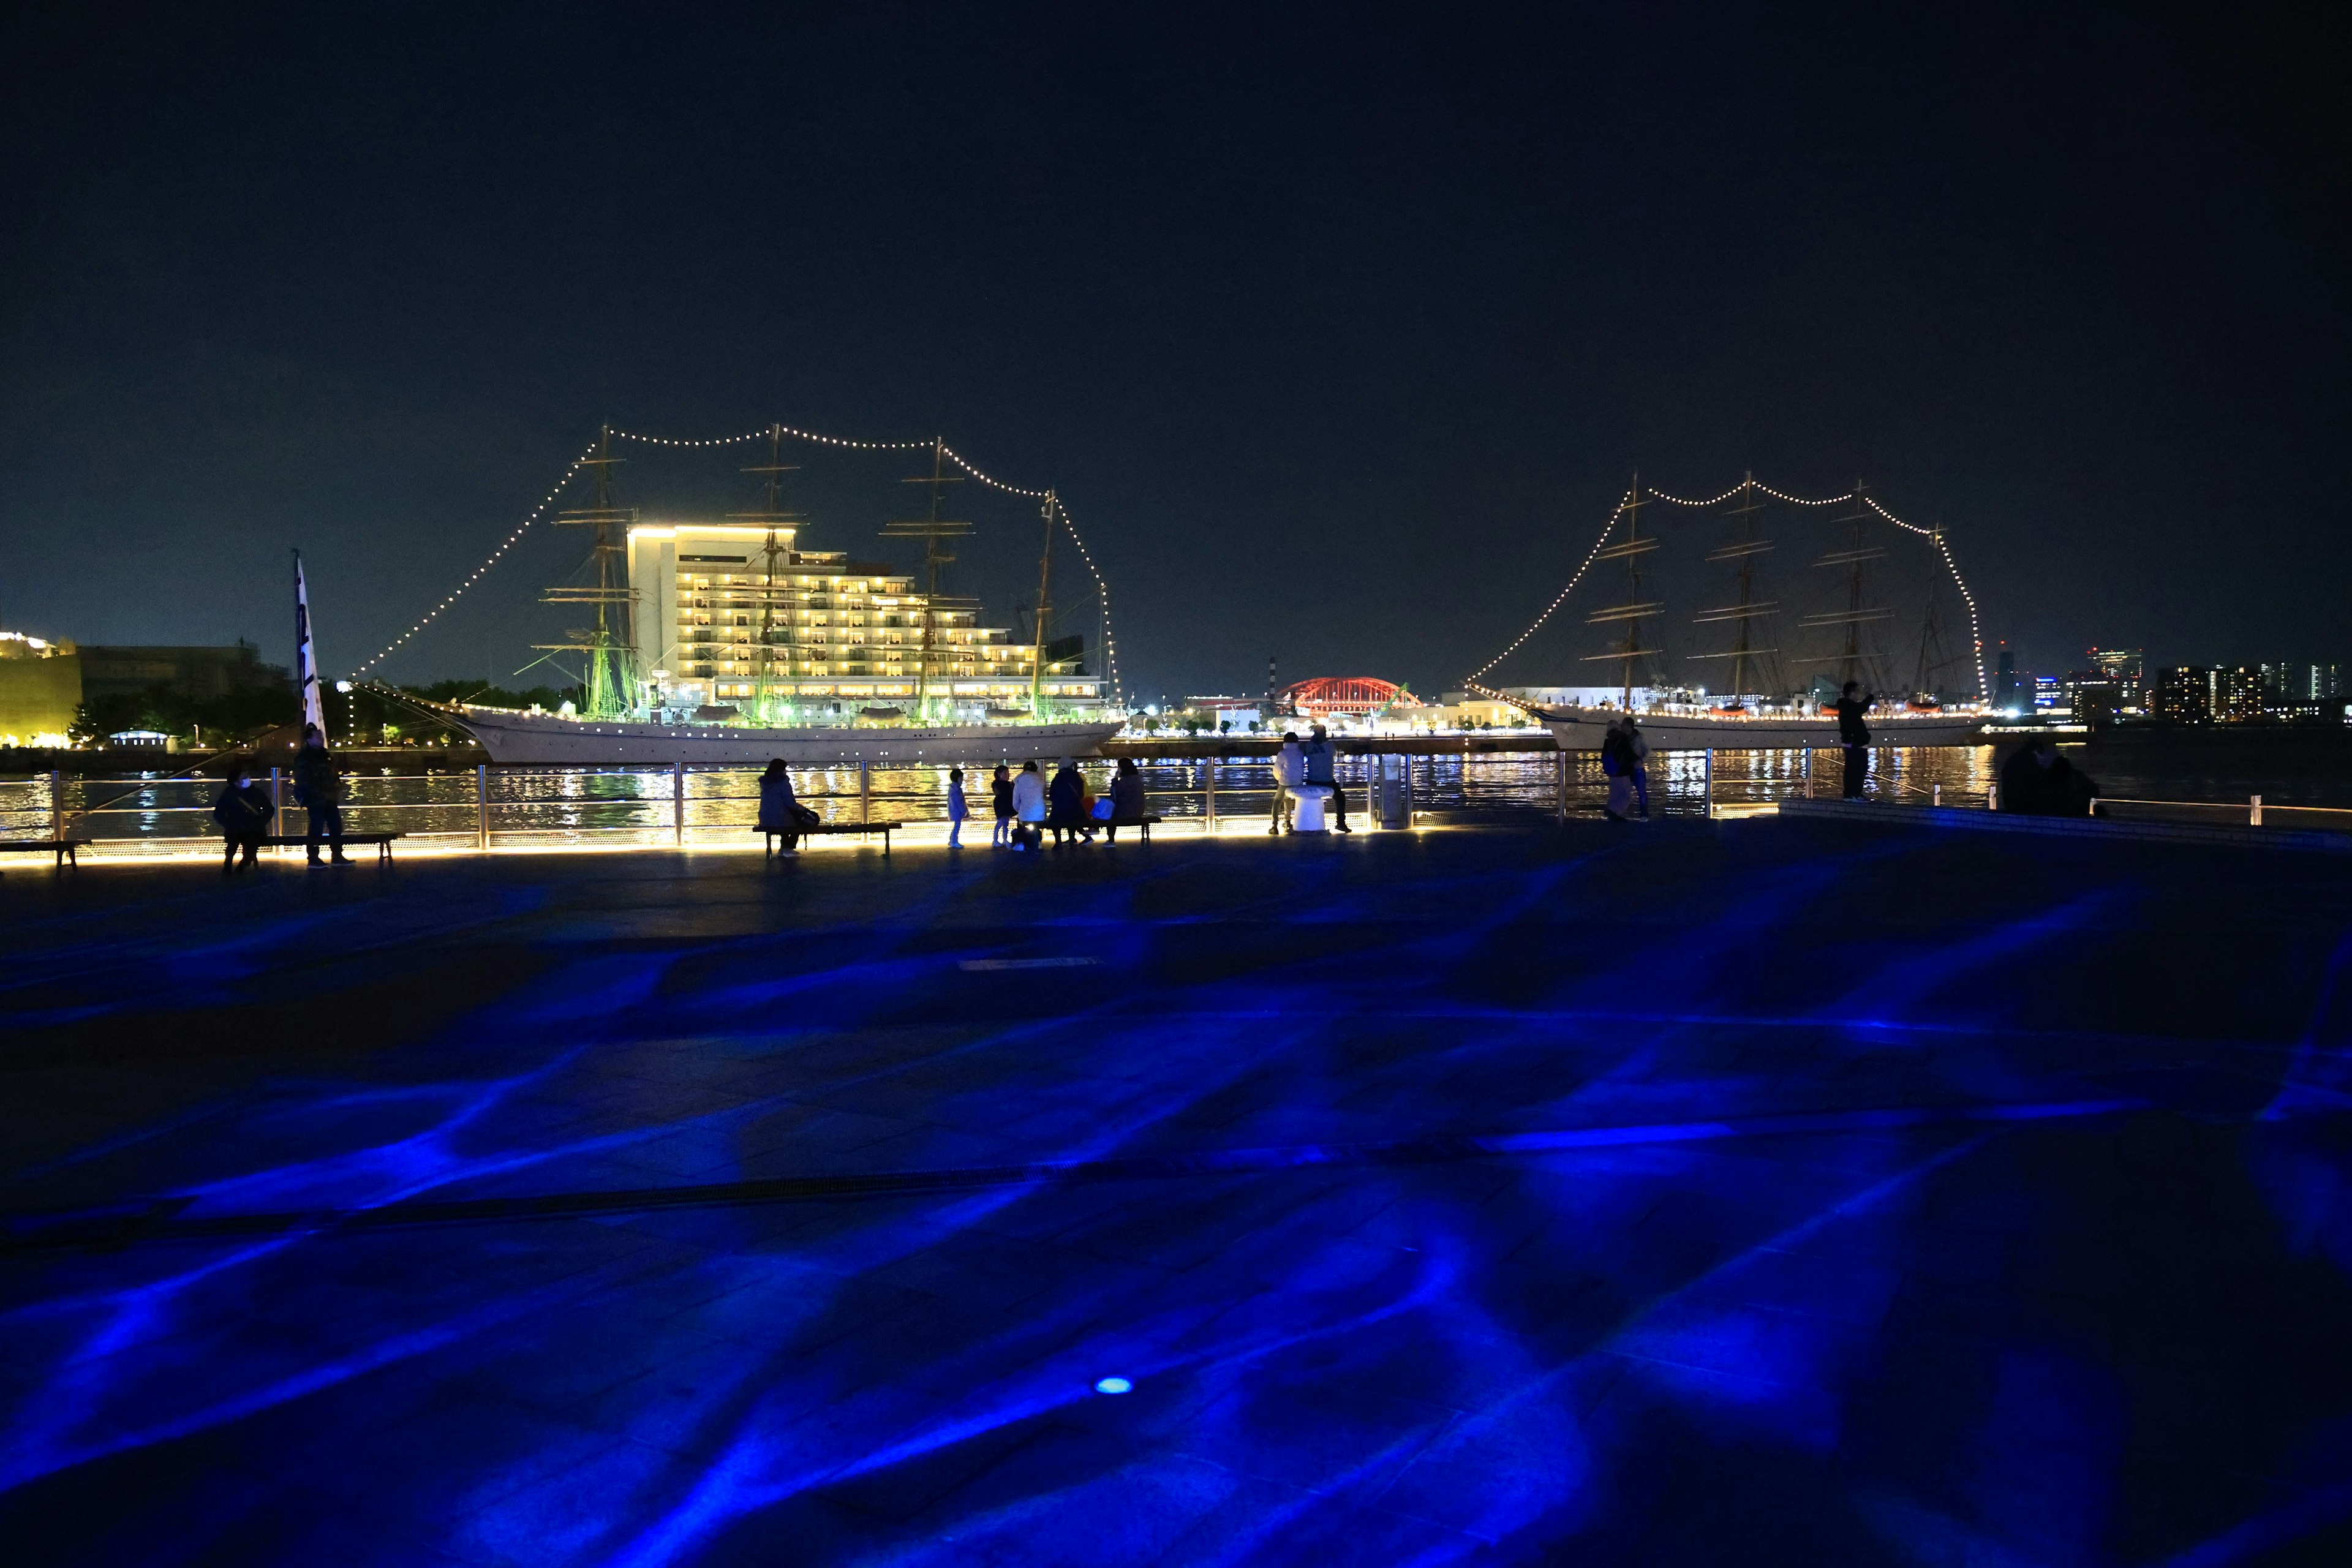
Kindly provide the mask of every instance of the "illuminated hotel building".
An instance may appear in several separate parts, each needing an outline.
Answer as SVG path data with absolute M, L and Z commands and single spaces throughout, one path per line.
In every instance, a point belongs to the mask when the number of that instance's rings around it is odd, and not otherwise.
M 1008 628 L 980 626 L 976 599 L 929 596 L 915 589 L 912 576 L 884 564 L 851 561 L 845 553 L 796 551 L 793 528 L 680 522 L 631 526 L 627 557 L 638 671 L 651 683 L 654 707 L 771 703 L 827 707 L 848 702 L 932 700 L 973 710 L 1029 708 L 1038 649 L 1012 640 Z M 1050 665 L 1034 686 L 1038 703 L 1058 710 L 1099 706 L 1104 684 L 1067 659 Z

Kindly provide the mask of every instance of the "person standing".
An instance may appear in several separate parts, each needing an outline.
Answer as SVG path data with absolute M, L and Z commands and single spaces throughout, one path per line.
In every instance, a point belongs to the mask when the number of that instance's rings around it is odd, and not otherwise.
M 948 816 L 951 826 L 947 845 L 952 848 L 961 848 L 960 837 L 961 826 L 970 814 L 964 790 L 964 775 L 961 768 L 950 768 L 948 788 Z
M 1636 814 L 1641 821 L 1650 820 L 1646 764 L 1651 747 L 1640 731 L 1634 715 L 1629 711 L 1622 720 L 1630 779 L 1635 798 Z
M 1011 835 L 1013 817 L 1013 785 L 1008 767 L 1001 763 L 994 770 L 992 784 L 992 805 L 994 820 L 991 847 L 1009 847 L 1012 841 Z
M 316 725 L 305 725 L 301 747 L 293 768 L 298 802 L 307 809 L 306 848 L 310 866 L 325 864 L 319 854 L 322 835 L 330 843 L 333 864 L 350 864 L 341 847 L 344 830 L 341 809 L 343 787 L 320 731 Z
M 1275 786 L 1269 836 L 1278 835 L 1290 824 L 1295 805 L 1291 791 L 1305 781 L 1305 762 L 1298 738 L 1295 731 L 1286 731 L 1273 763 Z
M 1603 813 L 1610 821 L 1627 822 L 1633 790 L 1633 763 L 1631 746 L 1624 731 L 1624 720 L 1610 722 L 1605 731 L 1601 749 L 1601 762 L 1609 789 Z
M 1024 762 L 1022 773 L 1012 781 L 1012 802 L 1017 826 L 1014 831 L 1013 847 L 1016 851 L 1043 847 L 1042 828 L 1046 814 L 1045 782 L 1034 760 Z
M 1864 691 L 1858 680 L 1846 680 L 1835 707 L 1844 760 L 1843 799 L 1864 799 L 1868 761 L 1867 750 L 1872 737 L 1864 717 L 1875 697 Z
M 1143 779 L 1132 758 L 1120 758 L 1109 792 L 1111 815 L 1106 826 L 1107 843 L 1115 845 L 1117 833 L 1120 826 L 1132 826 L 1141 830 L 1147 812 Z
M 242 848 L 244 868 L 256 867 L 257 848 L 268 834 L 276 811 L 268 794 L 253 782 L 248 769 L 241 765 L 236 767 L 212 809 L 226 840 L 223 874 L 232 874 L 237 868 L 238 850 Z
M 1318 722 L 1311 726 L 1311 738 L 1303 750 L 1307 784 L 1328 787 L 1329 793 L 1328 805 L 1337 832 L 1351 833 L 1346 819 L 1344 795 L 1336 780 L 1336 756 L 1325 725 Z

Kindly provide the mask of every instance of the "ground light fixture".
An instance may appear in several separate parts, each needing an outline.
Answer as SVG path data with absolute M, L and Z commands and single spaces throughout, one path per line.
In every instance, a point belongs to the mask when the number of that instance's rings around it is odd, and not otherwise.
M 1129 1379 L 1113 1375 L 1100 1378 L 1093 1385 L 1097 1393 L 1106 1394 L 1121 1394 L 1130 1392 L 1133 1386 Z

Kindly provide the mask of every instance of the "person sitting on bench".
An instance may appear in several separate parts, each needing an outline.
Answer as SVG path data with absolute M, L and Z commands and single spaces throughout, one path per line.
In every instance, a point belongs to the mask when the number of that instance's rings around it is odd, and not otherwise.
M 256 867 L 258 846 L 269 834 L 276 809 L 268 793 L 253 783 L 248 768 L 239 764 L 232 771 L 229 780 L 216 799 L 212 812 L 222 827 L 226 842 L 223 874 L 230 874 L 238 868 L 238 850 L 243 849 L 243 867 Z
M 798 804 L 784 761 L 774 758 L 760 779 L 760 803 L 757 825 L 762 834 L 781 836 L 785 853 L 797 853 L 798 837 L 820 820 L 815 812 Z

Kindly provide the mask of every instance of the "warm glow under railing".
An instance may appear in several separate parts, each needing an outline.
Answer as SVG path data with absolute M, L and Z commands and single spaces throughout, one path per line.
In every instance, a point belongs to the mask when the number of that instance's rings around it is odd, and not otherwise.
M 419 848 L 718 847 L 756 843 L 757 769 L 724 768 L 480 768 L 425 773 L 353 773 L 346 776 L 345 826 L 351 833 L 396 831 Z M 202 852 L 219 842 L 209 811 L 219 779 L 35 777 L 0 778 L 0 839 L 47 839 L 58 823 L 107 855 Z M 1596 752 L 1389 753 L 1407 782 L 1415 820 L 1423 824 L 1597 816 L 1608 788 Z M 1842 756 L 1824 751 L 1654 752 L 1647 783 L 1654 816 L 1738 816 L 1769 809 L 1785 798 L 1839 795 Z M 1150 808 L 1171 833 L 1265 831 L 1274 798 L 1271 758 L 1164 758 L 1141 761 Z M 886 820 L 914 825 L 913 842 L 945 835 L 945 766 L 851 765 L 793 769 L 797 796 L 830 824 Z M 1881 799 L 1982 809 L 1993 784 L 1991 748 L 1889 749 L 1872 749 L 1869 793 Z M 1351 752 L 1338 759 L 1351 825 L 1362 828 L 1374 816 L 1367 786 L 1379 755 Z M 992 826 L 989 768 L 965 768 L 971 816 L 963 838 L 984 844 Z M 2128 812 L 2249 813 L 2247 804 L 2110 798 L 2106 805 Z M 278 830 L 299 835 L 307 824 L 288 776 L 259 778 L 284 804 Z M 2352 808 L 2269 804 L 2321 826 Z M 1081 763 L 1092 791 L 1105 794 L 1115 764 L 1098 757 Z

